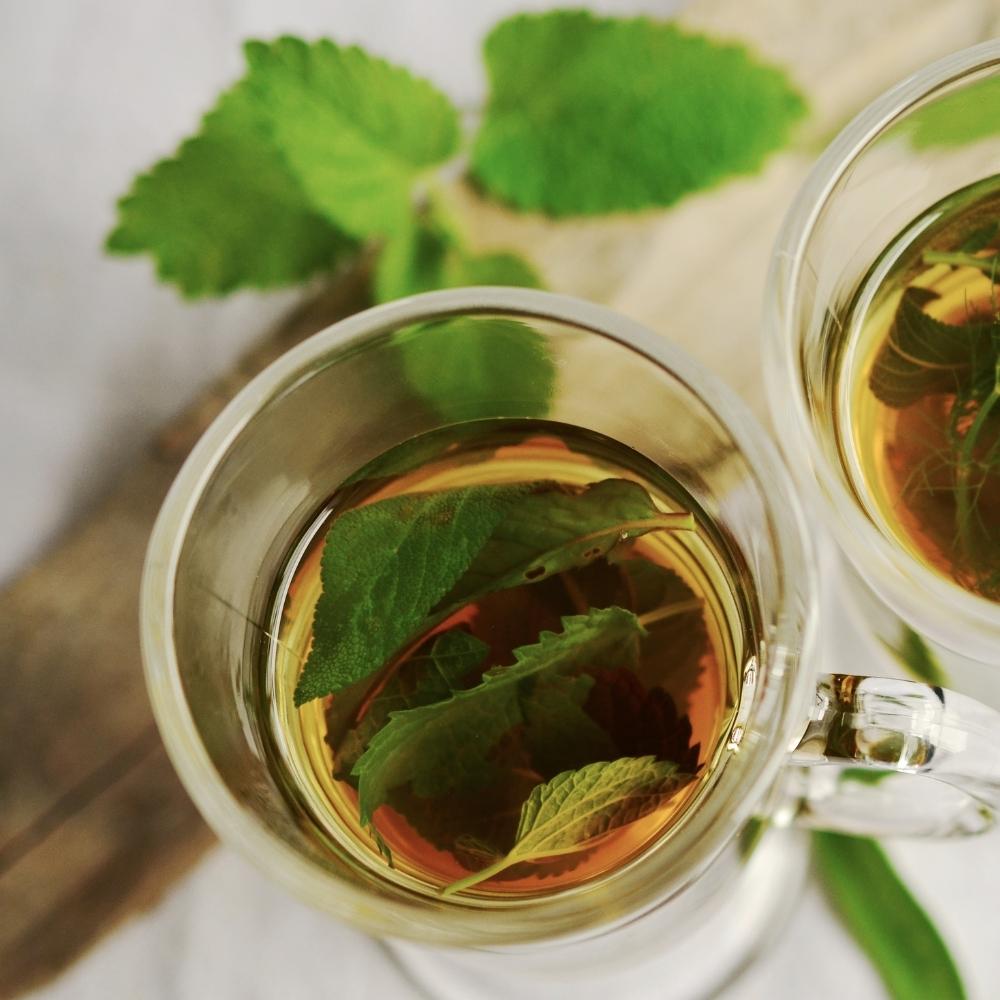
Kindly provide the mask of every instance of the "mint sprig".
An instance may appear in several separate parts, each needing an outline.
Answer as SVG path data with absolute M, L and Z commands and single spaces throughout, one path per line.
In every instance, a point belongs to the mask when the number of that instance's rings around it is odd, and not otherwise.
M 538 284 L 533 268 L 511 253 L 472 254 L 454 232 L 443 243 L 437 220 L 427 227 L 428 203 L 437 215 L 435 194 L 463 145 L 458 113 L 448 98 L 427 81 L 357 48 L 285 37 L 245 44 L 246 73 L 205 117 L 200 131 L 169 157 L 138 177 L 119 205 L 118 221 L 106 244 L 112 253 L 151 253 L 160 276 L 191 296 L 227 293 L 242 286 L 265 288 L 299 281 L 367 254 L 376 256 L 375 295 L 382 300 L 435 287 L 465 284 Z M 526 209 L 566 216 L 665 205 L 730 175 L 758 169 L 767 154 L 784 143 L 805 104 L 781 71 L 758 61 L 739 45 L 723 44 L 648 19 L 601 19 L 582 12 L 560 11 L 502 22 L 485 45 L 491 90 L 481 130 L 472 140 L 472 175 L 485 194 Z

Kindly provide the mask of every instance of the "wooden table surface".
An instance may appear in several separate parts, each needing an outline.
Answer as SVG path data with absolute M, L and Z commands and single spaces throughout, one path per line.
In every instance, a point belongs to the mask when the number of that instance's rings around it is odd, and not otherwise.
M 162 431 L 140 463 L 58 544 L 0 593 L 0 646 L 7 685 L 0 716 L 0 997 L 14 996 L 58 972 L 124 917 L 154 902 L 214 841 L 174 775 L 157 734 L 144 689 L 138 649 L 138 583 L 146 540 L 167 488 L 197 437 L 223 405 L 250 377 L 296 342 L 366 304 L 366 277 L 359 270 L 301 306 L 230 374 Z M 998 12 L 992 0 L 902 0 L 772 3 L 762 0 L 698 0 L 685 11 L 682 22 L 715 35 L 742 39 L 788 69 L 810 99 L 812 114 L 794 148 L 772 158 L 762 173 L 689 198 L 668 212 L 555 223 L 537 216 L 512 215 L 457 182 L 448 192 L 455 210 L 480 248 L 513 248 L 535 261 L 550 288 L 606 302 L 675 341 L 727 380 L 762 414 L 757 328 L 769 252 L 784 211 L 819 148 L 866 101 L 919 65 L 990 35 Z

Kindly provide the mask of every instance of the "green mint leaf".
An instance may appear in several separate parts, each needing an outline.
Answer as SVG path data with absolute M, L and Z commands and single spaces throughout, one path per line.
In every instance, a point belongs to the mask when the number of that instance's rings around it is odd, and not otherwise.
M 461 577 L 509 509 L 512 502 L 530 487 L 526 485 L 452 490 L 392 498 L 348 511 L 335 518 L 327 533 L 321 564 L 322 592 L 315 611 L 312 649 L 294 692 L 296 705 L 344 688 L 381 668 L 407 641 L 414 638 L 426 616 Z
M 378 258 L 374 278 L 375 298 L 382 302 L 436 289 L 480 285 L 518 286 L 535 288 L 542 287 L 539 278 L 528 262 L 514 254 L 505 252 L 476 255 L 469 253 L 462 245 L 458 237 L 439 221 L 431 217 L 412 220 L 388 239 Z
M 390 234 L 405 226 L 410 215 L 414 185 L 421 175 L 456 154 L 459 142 L 458 114 L 447 98 L 429 83 L 356 47 L 341 47 L 326 39 L 311 44 L 286 36 L 270 43 L 251 41 L 244 46 L 249 69 L 247 83 L 269 123 L 274 140 L 313 207 L 346 232 L 358 238 Z
M 624 603 L 638 614 L 650 634 L 643 647 L 643 655 L 636 677 L 647 686 L 662 686 L 678 706 L 687 706 L 699 684 L 703 668 L 703 656 L 710 647 L 702 602 L 682 578 L 674 571 L 645 559 L 637 559 L 626 549 L 619 554 L 618 549 L 609 555 L 609 561 L 622 571 L 629 593 Z M 665 679 L 661 677 L 663 663 L 671 664 L 670 673 Z
M 443 894 L 450 895 L 493 877 L 514 864 L 547 858 L 581 850 L 596 840 L 651 813 L 691 780 L 690 776 L 678 772 L 677 764 L 643 757 L 593 763 L 577 770 L 563 772 L 549 781 L 534 788 L 523 808 L 514 846 L 507 855 L 486 868 L 448 886 Z
M 757 171 L 768 153 L 786 144 L 792 126 L 805 112 L 805 103 L 781 70 L 758 61 L 739 45 L 725 44 L 646 19 L 604 19 L 583 11 L 558 11 L 546 14 L 516 16 L 498 25 L 485 40 L 485 55 L 491 91 L 471 160 L 475 176 L 487 191 L 523 209 L 543 211 L 556 216 L 598 213 L 670 205 L 689 192 L 713 185 L 728 175 Z
M 375 736 L 353 770 L 358 780 L 360 821 L 366 825 L 395 788 L 409 784 L 416 795 L 425 798 L 443 795 L 453 790 L 488 784 L 493 779 L 495 766 L 488 754 L 504 733 L 525 720 L 522 701 L 526 681 L 545 675 L 580 670 L 591 664 L 633 658 L 644 631 L 633 614 L 617 607 L 564 618 L 562 633 L 543 632 L 536 644 L 515 650 L 515 664 L 489 669 L 477 687 L 456 692 L 448 700 L 392 714 L 389 721 Z
M 906 119 L 912 143 L 918 150 L 937 146 L 960 147 L 997 134 L 1000 130 L 1000 80 L 992 77 L 958 90 L 920 108 Z
M 406 644 L 461 607 L 496 591 L 531 583 L 598 558 L 623 539 L 662 529 L 693 529 L 690 515 L 660 512 L 642 486 L 625 480 L 606 480 L 573 492 L 549 482 L 464 488 L 392 498 L 348 511 L 335 518 L 327 534 L 321 565 L 323 590 L 315 612 L 312 649 L 295 690 L 296 705 L 339 690 L 380 669 Z
M 406 710 L 443 700 L 460 687 L 461 680 L 472 670 L 482 664 L 488 647 L 469 633 L 455 629 L 436 637 L 429 651 L 411 658 L 392 676 L 369 706 L 360 720 L 348 730 L 335 748 L 337 776 L 346 779 L 375 734 L 387 723 L 392 712 Z
M 690 514 L 664 513 L 657 508 L 647 491 L 634 481 L 608 478 L 575 492 L 563 487 L 528 493 L 518 498 L 490 536 L 466 572 L 448 595 L 448 602 L 461 606 L 488 592 L 542 580 L 557 573 L 592 562 L 608 553 L 620 542 L 660 529 L 689 530 L 694 529 L 694 521 Z
M 873 963 L 894 1000 L 964 1000 L 966 994 L 956 965 L 939 933 L 927 915 L 902 882 L 884 853 L 874 841 L 825 832 L 813 834 L 813 850 L 816 867 L 828 898 L 844 923 Z
M 583 708 L 595 683 L 593 677 L 584 674 L 572 677 L 559 675 L 539 680 L 522 701 L 526 744 L 530 752 L 533 766 L 542 776 L 553 776 L 563 771 L 577 769 L 595 760 L 611 759 L 619 754 L 610 735 Z
M 456 422 L 496 417 L 513 418 L 525 417 L 542 418 L 548 414 L 555 381 L 555 365 L 540 334 L 528 325 L 516 320 L 494 317 L 463 316 L 410 327 L 398 332 L 396 338 L 407 383 L 447 422 Z
M 996 324 L 989 322 L 974 322 L 958 325 L 941 322 L 924 312 L 924 306 L 937 297 L 933 291 L 917 287 L 909 287 L 904 290 L 888 336 L 876 357 L 869 380 L 869 388 L 881 402 L 893 408 L 904 408 L 933 393 L 955 393 L 986 375 L 996 362 L 996 349 L 993 336 Z
M 221 295 L 240 287 L 267 288 L 297 283 L 355 254 L 356 246 L 315 210 L 271 140 L 267 121 L 243 82 L 222 95 L 213 111 L 204 118 L 200 132 L 182 144 L 177 153 L 136 178 L 128 194 L 119 201 L 117 226 L 106 239 L 109 252 L 124 254 L 150 253 L 155 259 L 159 279 L 176 284 L 185 296 Z
M 672 697 L 659 687 L 644 687 L 634 671 L 622 666 L 612 668 L 604 667 L 593 672 L 594 681 L 584 707 L 587 714 L 612 741 L 617 752 L 603 758 L 591 756 L 590 760 L 650 756 L 675 763 L 682 771 L 693 774 L 697 772 L 700 744 L 691 745 L 692 727 L 688 716 L 680 714 Z M 649 657 L 648 634 L 642 649 L 643 661 Z

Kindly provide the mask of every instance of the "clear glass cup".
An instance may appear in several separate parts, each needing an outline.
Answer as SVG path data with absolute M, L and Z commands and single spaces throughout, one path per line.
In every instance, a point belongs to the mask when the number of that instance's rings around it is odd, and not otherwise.
M 788 477 L 767 437 L 734 395 L 675 348 L 624 317 L 581 301 L 531 290 L 476 288 L 426 294 L 369 310 L 319 333 L 280 359 L 246 387 L 216 420 L 191 454 L 164 503 L 151 540 L 142 586 L 142 645 L 150 695 L 167 749 L 191 796 L 219 835 L 301 898 L 371 933 L 412 942 L 392 946 L 439 996 L 601 997 L 610 988 L 638 996 L 670 977 L 674 997 L 700 996 L 733 975 L 779 927 L 795 898 L 806 860 L 799 824 L 865 831 L 966 832 L 983 827 L 998 798 L 1000 727 L 997 716 L 968 699 L 910 682 L 844 676 L 816 678 L 813 642 L 816 603 L 810 543 Z M 718 748 L 717 762 L 691 805 L 660 840 L 622 868 L 565 891 L 525 898 L 442 897 L 396 884 L 378 867 L 313 836 L 268 767 L 260 710 L 263 622 L 285 554 L 340 484 L 371 459 L 417 434 L 440 428 L 443 420 L 410 383 L 406 365 L 435 366 L 436 341 L 413 333 L 416 324 L 469 316 L 515 319 L 535 330 L 557 373 L 547 404 L 506 367 L 454 386 L 447 410 L 454 415 L 543 417 L 602 433 L 636 450 L 682 483 L 710 516 L 749 570 L 755 641 L 742 658 L 733 719 Z M 914 780 L 906 795 L 888 796 L 862 783 L 806 778 L 850 764 L 932 776 L 942 781 Z
M 1000 604 L 967 591 L 925 565 L 894 538 L 869 491 L 849 444 L 847 382 L 831 378 L 831 359 L 850 350 L 850 337 L 843 320 L 860 282 L 891 240 L 909 223 L 949 194 L 1000 172 L 1000 132 L 995 127 L 1000 91 L 1000 41 L 990 41 L 942 59 L 897 85 L 856 117 L 821 156 L 792 205 L 777 241 L 766 297 L 765 369 L 773 419 L 788 461 L 804 496 L 815 502 L 819 522 L 830 529 L 849 561 L 847 585 L 867 626 L 888 643 L 898 643 L 902 621 L 923 636 L 957 688 L 1000 708 Z M 939 144 L 914 141 L 914 133 L 929 112 L 947 132 Z

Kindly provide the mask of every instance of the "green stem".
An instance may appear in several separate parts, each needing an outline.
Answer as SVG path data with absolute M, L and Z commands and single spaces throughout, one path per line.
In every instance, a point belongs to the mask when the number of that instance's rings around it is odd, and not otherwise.
M 644 627 L 672 617 L 692 611 L 700 610 L 703 602 L 700 598 L 694 598 L 654 609 L 638 617 L 638 623 Z
M 991 257 L 979 257 L 972 254 L 956 251 L 926 251 L 923 255 L 923 262 L 927 264 L 945 264 L 953 266 L 966 266 L 976 268 L 988 274 L 992 277 L 997 271 L 1000 255 L 995 255 Z
M 441 895 L 445 897 L 450 896 L 485 881 L 514 864 L 518 859 L 513 859 L 508 855 L 479 871 L 471 874 L 450 884 L 441 890 Z
M 958 465 L 956 473 L 956 518 L 962 550 L 966 557 L 971 556 L 971 541 L 972 501 L 969 481 L 976 443 L 982 429 L 985 425 L 991 411 L 1000 398 L 1000 362 L 997 363 L 995 382 L 993 389 L 980 406 L 975 419 L 964 437 L 958 459 Z

